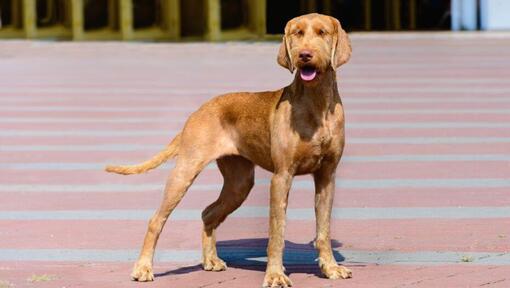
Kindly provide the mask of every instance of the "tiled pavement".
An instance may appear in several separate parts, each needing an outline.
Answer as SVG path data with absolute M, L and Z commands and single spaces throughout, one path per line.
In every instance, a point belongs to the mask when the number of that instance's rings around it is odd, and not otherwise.
M 220 255 L 228 262 L 229 270 L 220 274 L 200 270 L 200 211 L 218 195 L 221 178 L 214 164 L 204 170 L 167 225 L 161 237 L 155 264 L 156 282 L 136 283 L 129 280 L 130 269 L 141 245 L 148 219 L 161 200 L 161 189 L 172 163 L 145 175 L 125 177 L 103 173 L 104 163 L 137 163 L 159 151 L 180 128 L 187 116 L 203 102 L 215 95 L 230 91 L 277 89 L 291 82 L 291 75 L 275 63 L 277 43 L 171 44 L 132 43 L 71 43 L 2 41 L 0 47 L 0 287 L 259 287 L 262 282 L 268 223 L 267 214 L 269 173 L 257 170 L 257 184 L 243 207 L 223 224 L 218 232 Z M 510 287 L 510 56 L 510 38 L 483 34 L 427 34 L 398 37 L 381 33 L 377 35 L 353 35 L 353 58 L 339 73 L 340 92 L 345 105 L 347 124 L 347 145 L 344 158 L 339 169 L 332 231 L 337 258 L 353 270 L 354 279 L 333 281 L 321 278 L 314 260 L 316 255 L 309 243 L 314 237 L 313 196 L 311 177 L 298 177 L 291 192 L 286 239 L 286 268 L 296 287 Z

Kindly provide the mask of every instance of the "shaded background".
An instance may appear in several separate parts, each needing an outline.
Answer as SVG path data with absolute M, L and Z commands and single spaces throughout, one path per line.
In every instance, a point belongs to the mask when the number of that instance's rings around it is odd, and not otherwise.
M 0 0 L 1 16 L 4 28 L 0 30 L 0 38 L 56 38 L 80 40 L 85 39 L 124 39 L 165 40 L 190 39 L 222 40 L 262 38 L 281 33 L 286 22 L 297 15 L 313 12 L 328 14 L 339 18 L 348 31 L 442 30 L 450 29 L 450 1 L 442 0 L 287 0 L 280 1 L 248 0 L 109 0 Z M 465 0 L 471 2 L 478 6 L 477 1 Z

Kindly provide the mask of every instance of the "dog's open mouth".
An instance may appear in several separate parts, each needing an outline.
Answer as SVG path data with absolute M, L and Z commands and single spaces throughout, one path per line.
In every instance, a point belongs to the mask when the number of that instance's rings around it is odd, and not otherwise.
M 313 67 L 309 66 L 306 66 L 300 69 L 300 76 L 302 80 L 307 81 L 311 81 L 315 78 L 317 74 L 317 70 Z

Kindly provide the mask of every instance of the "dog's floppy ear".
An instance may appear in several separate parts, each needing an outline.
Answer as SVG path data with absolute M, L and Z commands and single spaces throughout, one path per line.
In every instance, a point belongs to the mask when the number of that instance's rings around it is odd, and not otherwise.
M 280 46 L 279 51 L 277 58 L 277 60 L 278 64 L 285 68 L 287 68 L 292 74 L 294 71 L 294 67 L 292 63 L 290 52 L 290 44 L 288 40 L 286 35 L 284 35 Z
M 346 32 L 342 28 L 340 22 L 336 18 L 330 17 L 335 27 L 334 30 L 332 47 L 331 56 L 331 65 L 333 69 L 336 69 L 342 65 L 349 61 L 352 52 L 350 40 Z

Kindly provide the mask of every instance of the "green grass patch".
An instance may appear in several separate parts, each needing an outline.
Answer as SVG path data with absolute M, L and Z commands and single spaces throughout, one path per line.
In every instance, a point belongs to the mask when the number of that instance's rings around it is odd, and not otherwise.
M 473 262 L 474 260 L 474 258 L 470 256 L 465 255 L 465 257 L 464 255 L 461 259 L 462 262 Z
M 27 281 L 33 283 L 42 282 L 46 282 L 51 281 L 57 279 L 57 278 L 55 275 L 43 274 L 40 275 L 34 274 L 27 279 Z

